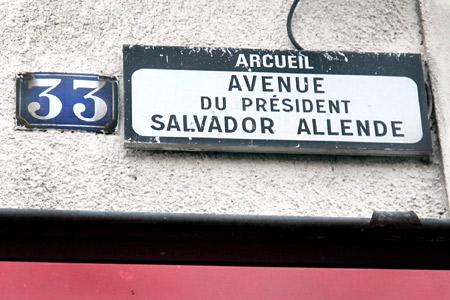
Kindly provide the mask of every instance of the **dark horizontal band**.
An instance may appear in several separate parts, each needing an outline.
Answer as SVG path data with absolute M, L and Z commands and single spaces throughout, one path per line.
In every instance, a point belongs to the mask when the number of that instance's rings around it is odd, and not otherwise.
M 415 223 L 388 221 L 375 224 L 369 219 L 268 216 L 167 214 L 99 212 L 44 210 L 0 210 L 0 260 L 15 261 L 31 261 L 164 264 L 262 266 L 371 268 L 434 269 L 450 269 L 450 223 L 446 220 L 421 220 Z

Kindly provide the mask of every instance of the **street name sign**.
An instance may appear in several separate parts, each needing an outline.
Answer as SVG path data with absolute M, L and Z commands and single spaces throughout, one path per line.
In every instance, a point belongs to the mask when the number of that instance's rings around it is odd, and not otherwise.
M 424 81 L 420 54 L 412 54 L 287 51 L 247 49 L 138 46 L 124 46 L 125 130 L 125 145 L 129 147 L 162 150 L 223 151 L 287 153 L 375 155 L 429 155 L 432 151 Z

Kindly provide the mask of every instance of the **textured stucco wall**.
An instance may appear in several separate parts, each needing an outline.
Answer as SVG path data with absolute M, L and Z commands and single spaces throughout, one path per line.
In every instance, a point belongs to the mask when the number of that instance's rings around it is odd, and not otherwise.
M 447 196 L 450 190 L 450 1 L 446 0 L 435 0 L 425 1 L 421 1 L 422 22 L 425 40 L 425 57 L 428 63 L 430 73 L 431 83 L 433 90 L 435 115 L 438 123 L 438 127 L 440 146 L 442 154 L 442 166 L 445 177 Z
M 292 49 L 286 34 L 285 23 L 291 1 L 284 0 L 212 1 L 153 0 L 149 1 L 48 1 L 0 0 L 1 35 L 0 40 L 0 165 L 0 207 L 176 212 L 344 216 L 370 216 L 373 210 L 415 210 L 420 217 L 441 217 L 446 211 L 446 197 L 438 147 L 435 139 L 435 151 L 430 163 L 414 158 L 343 157 L 330 156 L 154 152 L 127 150 L 123 148 L 123 122 L 115 135 L 107 135 L 65 131 L 28 132 L 15 130 L 15 95 L 14 78 L 16 73 L 26 71 L 97 73 L 122 77 L 122 44 L 170 45 L 175 46 L 209 46 L 284 49 Z M 367 1 L 345 0 L 305 0 L 299 6 L 294 18 L 293 30 L 300 43 L 308 50 L 331 50 L 405 52 L 423 52 L 419 9 L 415 0 Z

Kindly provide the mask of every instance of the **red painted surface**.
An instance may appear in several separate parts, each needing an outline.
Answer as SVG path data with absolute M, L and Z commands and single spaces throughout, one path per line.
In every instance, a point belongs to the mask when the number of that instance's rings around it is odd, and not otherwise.
M 450 299 L 450 271 L 380 270 L 326 269 L 287 268 L 225 267 L 183 266 L 130 265 L 74 264 L 0 262 L 0 299 L 41 300 L 59 300 L 78 299 L 82 300 L 141 299 L 156 299 L 160 300 L 173 299 L 212 299 L 216 300 L 225 299 L 334 299 L 375 299 L 379 300 Z

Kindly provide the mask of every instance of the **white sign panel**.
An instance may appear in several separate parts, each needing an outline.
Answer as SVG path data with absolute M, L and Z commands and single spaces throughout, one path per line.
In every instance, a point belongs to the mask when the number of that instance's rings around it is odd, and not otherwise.
M 199 138 L 213 138 L 325 141 L 405 143 L 416 143 L 422 139 L 422 129 L 417 84 L 407 77 L 340 75 L 275 74 L 267 73 L 140 69 L 132 74 L 133 119 L 132 126 L 135 132 L 143 136 Z

